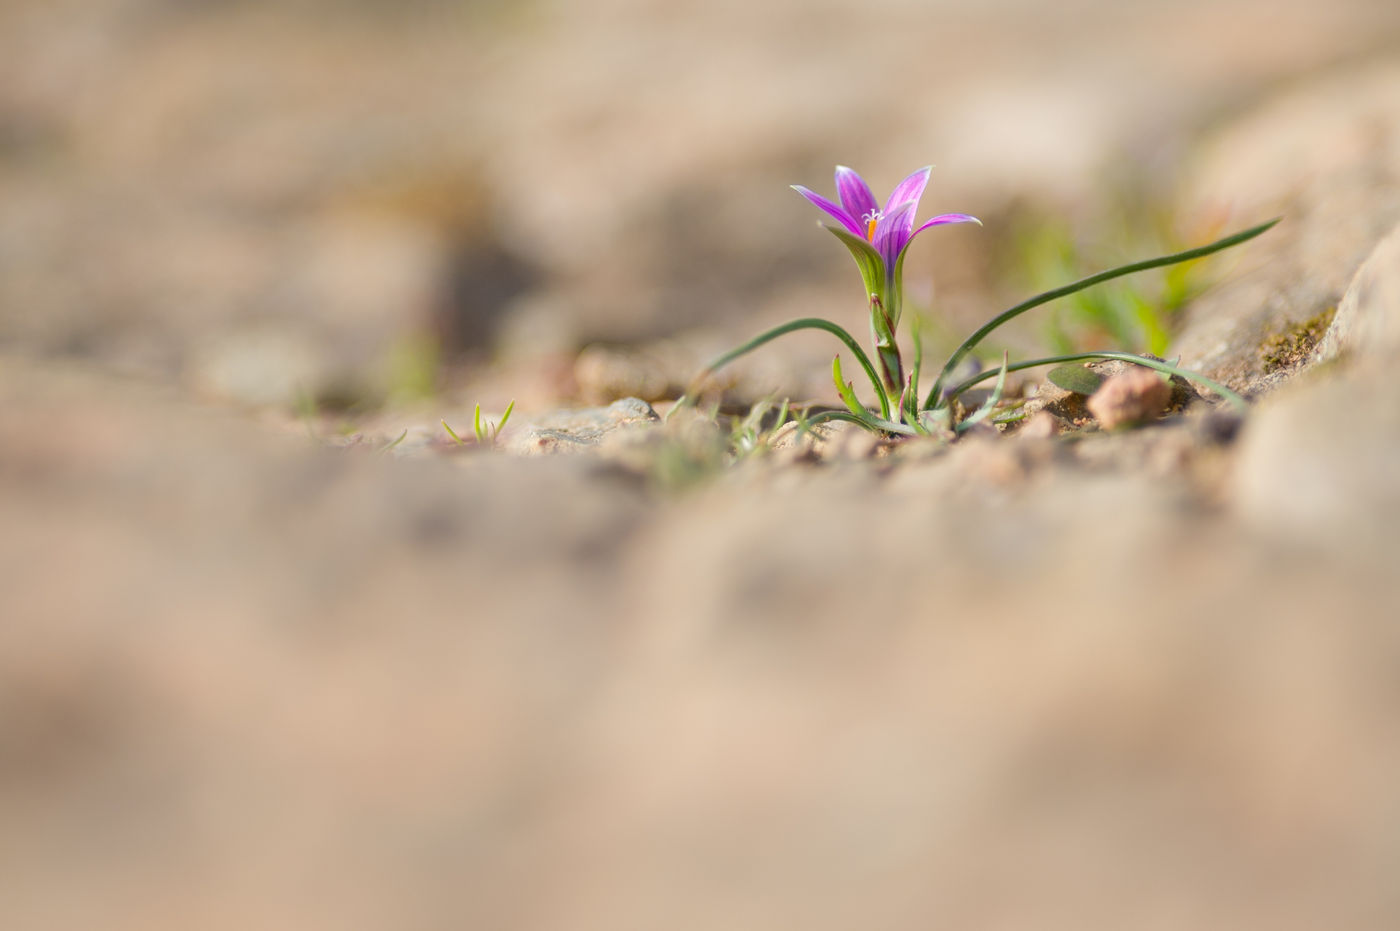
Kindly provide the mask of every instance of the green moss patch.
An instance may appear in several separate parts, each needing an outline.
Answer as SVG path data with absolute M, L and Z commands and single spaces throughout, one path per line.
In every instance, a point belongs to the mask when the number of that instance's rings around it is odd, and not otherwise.
M 1286 327 L 1283 331 L 1267 337 L 1259 348 L 1265 374 L 1295 369 L 1303 364 L 1326 332 L 1336 312 L 1336 306 L 1329 308 L 1309 319 Z

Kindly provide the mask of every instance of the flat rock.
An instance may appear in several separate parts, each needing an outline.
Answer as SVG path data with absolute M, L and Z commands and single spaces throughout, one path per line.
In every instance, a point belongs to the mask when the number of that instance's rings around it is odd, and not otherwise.
M 498 445 L 505 451 L 522 455 L 532 455 L 577 452 L 598 447 L 608 435 L 625 428 L 659 423 L 659 417 L 647 402 L 634 398 L 625 398 L 603 407 L 562 410 L 533 416 L 518 422 L 512 421 L 500 435 Z
M 1181 356 L 1181 364 L 1246 393 L 1268 390 L 1282 380 L 1266 363 L 1265 342 L 1336 308 L 1357 267 L 1400 219 L 1400 76 L 1400 63 L 1385 62 L 1343 71 L 1285 92 L 1227 123 L 1201 146 L 1184 186 L 1178 211 L 1189 216 L 1218 216 L 1231 227 L 1245 227 L 1279 215 L 1285 219 L 1276 228 L 1215 260 L 1221 283 L 1191 304 L 1172 352 Z
M 1263 528 L 1324 544 L 1366 547 L 1366 540 L 1385 549 L 1394 542 L 1400 522 L 1400 482 L 1396 481 L 1394 463 L 1400 460 L 1400 389 L 1394 375 L 1395 352 L 1400 348 L 1400 232 L 1399 228 L 1379 244 L 1352 279 L 1331 326 L 1316 351 L 1318 361 L 1341 361 L 1347 367 L 1328 378 L 1307 376 L 1281 390 L 1249 418 L 1242 435 L 1235 475 L 1234 500 L 1244 518 Z
M 1397 226 L 1375 249 L 1354 276 L 1344 295 L 1329 329 L 1316 348 L 1315 361 L 1330 361 L 1345 353 L 1367 362 L 1392 365 L 1400 345 L 1400 226 Z

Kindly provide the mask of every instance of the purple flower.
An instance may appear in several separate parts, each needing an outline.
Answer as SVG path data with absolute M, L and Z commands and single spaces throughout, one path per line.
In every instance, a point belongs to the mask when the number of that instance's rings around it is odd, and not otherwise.
M 800 185 L 792 185 L 795 190 L 839 222 L 853 236 L 871 245 L 883 263 L 886 274 L 892 280 L 896 267 L 913 238 L 924 230 L 934 226 L 966 222 L 981 223 L 976 218 L 963 214 L 946 214 L 935 217 L 914 228 L 915 214 L 931 172 L 931 166 L 916 171 L 897 185 L 882 211 L 868 185 L 856 171 L 844 166 L 837 166 L 835 173 L 835 181 L 840 203 L 836 203 Z
M 866 182 L 852 169 L 839 165 L 834 175 L 839 204 L 799 185 L 792 186 L 796 191 L 836 220 L 841 225 L 825 227 L 846 245 L 857 264 L 866 288 L 882 380 L 891 392 L 900 392 L 903 382 L 902 367 L 895 335 L 902 309 L 902 267 L 907 248 L 917 234 L 933 226 L 966 222 L 981 223 L 976 218 L 963 214 L 944 214 L 928 220 L 916 229 L 914 223 L 919 201 L 929 180 L 931 166 L 916 171 L 896 186 L 882 211 Z

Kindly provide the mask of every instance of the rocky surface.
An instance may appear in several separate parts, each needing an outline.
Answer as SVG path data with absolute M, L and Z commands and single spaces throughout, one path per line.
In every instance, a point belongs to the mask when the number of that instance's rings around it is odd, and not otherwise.
M 499 439 L 499 445 L 509 452 L 526 455 L 554 454 L 580 451 L 599 446 L 611 435 L 630 427 L 652 427 L 660 421 L 658 415 L 646 402 L 635 398 L 627 398 L 615 402 L 605 408 L 570 410 L 539 418 L 526 424 L 508 426 Z
M 1336 315 L 1319 342 L 1311 362 L 1328 362 L 1344 356 L 1372 366 L 1385 366 L 1400 347 L 1400 318 L 1389 311 L 1400 303 L 1400 224 L 1377 246 L 1355 274 L 1338 307 Z
M 1275 229 L 1221 260 L 1231 266 L 1230 280 L 1193 303 L 1175 348 L 1185 364 L 1241 390 L 1267 390 L 1280 382 L 1260 348 L 1269 339 L 1335 310 L 1356 268 L 1400 219 L 1400 100 L 1393 91 L 1400 82 L 1400 64 L 1393 61 L 1338 72 L 1324 80 L 1290 88 L 1204 140 L 1184 183 L 1184 209 L 1193 214 L 1217 209 L 1237 226 L 1279 215 L 1284 219 Z
M 1278 208 L 1291 218 L 1236 258 L 1187 316 L 1182 356 L 1257 398 L 1243 418 L 1183 391 L 1161 419 L 1111 432 L 1054 411 L 1047 387 L 1022 428 L 894 443 L 836 424 L 811 433 L 661 404 L 669 361 L 627 342 L 575 359 L 573 336 L 516 357 L 554 360 L 532 389 L 501 373 L 453 392 L 291 416 L 279 398 L 356 375 L 405 330 L 403 295 L 433 293 L 438 260 L 523 301 L 498 333 L 505 344 L 596 297 L 587 264 L 612 240 L 697 216 L 662 195 L 743 149 L 721 174 L 740 201 L 768 183 L 747 159 L 782 161 L 763 140 L 825 155 L 831 108 L 847 116 L 896 78 L 928 79 L 915 9 L 888 3 L 894 47 L 840 90 L 793 110 L 830 66 L 780 45 L 775 60 L 808 62 L 788 76 L 758 70 L 766 12 L 724 62 L 675 70 L 688 125 L 633 154 L 627 124 L 668 112 L 660 90 L 615 102 L 609 81 L 698 49 L 735 9 L 720 3 L 699 26 L 670 5 L 626 5 L 639 41 L 611 65 L 581 68 L 604 20 L 555 8 L 466 7 L 504 36 L 465 61 L 432 3 L 389 25 L 364 6 L 308 51 L 273 26 L 330 19 L 323 3 L 218 5 L 173 21 L 160 5 L 108 0 L 66 34 L 57 68 L 15 37 L 54 34 L 39 4 L 7 5 L 0 154 L 8 208 L 0 222 L 6 338 L 0 367 L 0 927 L 21 929 L 722 928 L 1394 928 L 1400 917 L 1393 879 L 1400 846 L 1399 589 L 1400 397 L 1392 361 L 1400 318 L 1389 66 L 1346 67 L 1264 95 L 1212 129 L 1187 169 L 1183 190 L 1248 195 L 1229 222 Z M 1379 41 L 1391 12 L 1271 3 L 1269 40 L 1247 50 L 1201 23 L 1247 25 L 1264 7 L 1175 5 L 1152 21 L 1179 29 L 1133 60 L 1170 115 L 1202 110 L 1212 79 L 1246 89 Z M 520 210 L 474 203 L 446 129 L 439 168 L 400 171 L 402 150 L 349 144 L 385 112 L 420 134 L 459 96 L 450 78 L 516 80 L 515 97 L 461 104 L 500 147 L 481 170 Z M 971 103 L 1063 115 L 1071 104 L 1130 135 L 1067 65 L 1026 84 L 1004 35 L 1005 85 L 968 85 Z M 509 287 L 479 270 L 566 218 L 597 219 L 586 245 L 542 239 L 534 283 Z M 403 57 L 357 65 L 397 29 L 422 43 L 409 71 L 442 90 L 441 111 L 404 108 Z M 204 71 L 203 83 L 154 80 L 193 67 L 194 50 L 234 57 L 251 36 L 270 37 L 265 71 Z M 739 374 L 755 392 L 791 365 L 820 385 L 832 347 L 815 339 Z M 1337 311 L 1320 340 L 1288 366 L 1265 372 L 1260 347 L 1331 306 Z M 454 236 L 464 219 L 413 188 L 427 176 L 501 226 L 469 248 Z M 767 274 L 781 279 L 787 254 L 759 208 L 732 223 Z M 495 444 L 462 444 L 476 399 L 494 413 L 533 389 Z M 548 96 L 550 53 L 596 107 L 512 108 Z M 562 188 L 632 173 L 637 184 L 609 207 L 598 189 L 562 200 Z M 748 329 L 815 309 L 789 295 L 765 302 Z M 551 390 L 589 384 L 592 408 L 551 412 Z M 736 114 L 731 89 L 767 82 L 775 96 Z M 104 173 L 85 187 L 59 175 L 57 153 Z M 676 267 L 712 268 L 714 239 L 682 249 Z M 916 126 L 888 146 L 892 162 L 932 144 Z M 184 160 L 161 200 L 134 181 Z M 579 154 L 556 188 L 539 161 L 563 149 Z M 200 114 L 210 98 L 251 115 L 236 128 Z M 674 336 L 677 356 L 712 357 L 711 336 Z M 1009 159 L 1059 151 L 1031 127 Z M 482 324 L 423 311 L 448 340 Z M 958 144 L 997 153 L 995 120 Z M 978 27 L 971 16 L 946 41 L 969 56 Z M 857 35 L 833 27 L 815 47 L 850 50 Z M 340 225 L 349 191 L 379 206 Z M 105 266 L 64 274 L 83 245 Z M 81 77 L 72 111 L 51 103 Z M 296 71 L 296 50 L 329 72 Z M 288 287 L 263 262 L 282 255 Z

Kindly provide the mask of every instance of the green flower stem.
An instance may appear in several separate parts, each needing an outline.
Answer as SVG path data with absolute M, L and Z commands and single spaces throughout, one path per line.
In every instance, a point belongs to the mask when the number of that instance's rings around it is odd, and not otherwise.
M 887 396 L 896 397 L 902 386 L 903 382 L 902 361 L 897 344 L 878 339 L 875 345 L 880 370 Z
M 710 375 L 722 367 L 778 337 L 799 329 L 821 329 L 833 334 L 848 347 L 867 375 L 875 389 L 882 416 L 887 421 L 890 417 L 890 399 L 868 356 L 848 331 L 836 324 L 819 318 L 800 318 L 766 331 L 711 362 L 701 374 L 700 379 Z M 688 392 L 682 402 L 689 400 L 692 392 Z
M 1206 377 L 1161 361 L 1123 352 L 1109 351 L 1095 351 L 1036 359 L 1011 364 L 1004 369 L 1009 372 L 1041 366 L 1094 359 L 1111 359 L 1133 363 L 1172 375 L 1176 375 L 1195 382 L 1218 394 L 1241 412 L 1247 410 L 1247 404 L 1241 396 L 1220 384 Z M 983 372 L 951 388 L 948 393 L 950 402 L 980 382 L 998 375 L 1003 370 L 999 368 Z
M 903 386 L 903 370 L 901 357 L 898 345 L 895 339 L 893 322 L 881 298 L 875 294 L 871 294 L 869 308 L 871 316 L 872 340 L 876 353 L 875 357 L 886 393 L 890 398 L 895 398 Z
M 1206 245 L 1170 255 L 1137 262 L 1099 273 L 1033 297 L 1007 310 L 993 318 L 972 334 L 948 359 L 924 402 L 924 409 L 934 408 L 939 402 L 943 386 L 950 374 L 972 349 L 993 331 L 1018 316 L 1040 305 L 1112 279 L 1141 271 L 1200 258 L 1244 242 L 1261 234 L 1277 224 L 1281 218 L 1275 219 Z M 1232 394 L 1226 389 L 1220 393 L 1228 398 Z M 1013 368 L 1028 367 L 1022 363 Z M 1222 389 L 1208 385 L 1218 392 Z

